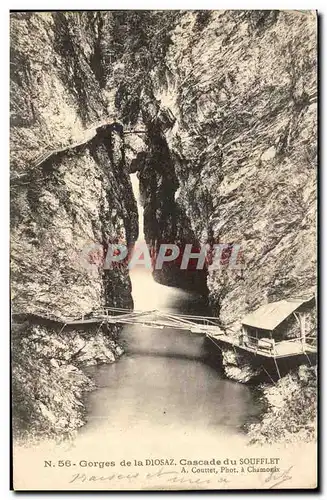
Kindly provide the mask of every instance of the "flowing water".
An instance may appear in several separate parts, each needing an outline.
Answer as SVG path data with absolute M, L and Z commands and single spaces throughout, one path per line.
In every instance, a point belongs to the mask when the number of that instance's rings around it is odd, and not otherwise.
M 126 353 L 117 363 L 90 368 L 98 388 L 87 396 L 88 423 L 81 429 L 79 437 L 93 442 L 118 443 L 120 449 L 135 453 L 135 446 L 161 453 L 166 452 L 173 445 L 187 446 L 192 453 L 199 445 L 217 447 L 233 438 L 245 442 L 243 426 L 250 418 L 258 413 L 258 406 L 251 388 L 224 378 L 218 364 L 214 367 L 205 362 L 204 337 L 172 329 L 156 329 L 135 325 L 128 325 L 123 328 L 120 338 Z M 206 314 L 205 301 L 195 293 L 158 284 L 152 279 L 151 272 L 137 266 L 131 273 L 132 286 L 135 309 L 158 309 L 168 312 L 181 312 L 191 314 Z M 143 240 L 143 210 L 139 203 L 139 240 Z M 134 193 L 139 200 L 138 181 L 135 173 L 132 177 Z

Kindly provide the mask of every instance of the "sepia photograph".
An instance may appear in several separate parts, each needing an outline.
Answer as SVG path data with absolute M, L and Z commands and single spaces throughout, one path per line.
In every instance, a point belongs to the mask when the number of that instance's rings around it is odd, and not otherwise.
M 318 403 L 317 182 L 317 81 L 318 13 L 311 10 L 28 10 L 10 12 L 10 243 L 12 487 L 15 491 L 98 491 L 315 490 L 318 486 L 317 407 Z

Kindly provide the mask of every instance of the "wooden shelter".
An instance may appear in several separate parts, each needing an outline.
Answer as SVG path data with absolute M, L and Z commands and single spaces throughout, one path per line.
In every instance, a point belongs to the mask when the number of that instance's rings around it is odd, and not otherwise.
M 270 349 L 274 347 L 275 342 L 292 341 L 296 340 L 305 345 L 312 332 L 311 312 L 315 302 L 315 297 L 301 298 L 287 299 L 262 305 L 258 309 L 244 317 L 242 321 L 242 329 L 240 343 L 246 346 L 250 346 Z

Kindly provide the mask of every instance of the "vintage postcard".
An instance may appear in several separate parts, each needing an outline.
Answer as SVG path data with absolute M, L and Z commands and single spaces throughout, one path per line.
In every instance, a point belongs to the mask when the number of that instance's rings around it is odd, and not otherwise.
M 12 431 L 13 489 L 17 491 L 168 490 L 317 489 L 317 256 L 317 12 L 306 10 L 132 10 L 88 11 L 14 11 L 10 13 L 11 123 L 11 185 Z

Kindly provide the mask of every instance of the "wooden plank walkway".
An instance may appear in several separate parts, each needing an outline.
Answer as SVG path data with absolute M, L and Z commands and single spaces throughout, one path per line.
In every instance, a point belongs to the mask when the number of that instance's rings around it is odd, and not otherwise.
M 93 317 L 87 318 L 84 317 L 72 320 L 64 321 L 68 325 L 77 325 L 82 326 L 83 324 L 100 323 L 112 324 L 139 325 L 143 327 L 155 328 L 157 329 L 172 328 L 205 335 L 210 331 L 218 335 L 221 330 L 218 325 L 218 319 L 213 317 L 197 316 L 177 314 L 172 314 L 161 312 L 156 310 L 146 311 L 134 311 L 115 308 L 109 308 L 99 312 L 95 312 Z
M 172 314 L 156 310 L 144 311 L 112 307 L 108 308 L 104 308 L 78 318 L 59 317 L 52 314 L 30 315 L 41 319 L 62 325 L 61 332 L 68 326 L 72 327 L 76 326 L 82 328 L 92 324 L 96 325 L 109 324 L 139 325 L 145 327 L 160 329 L 171 328 L 205 336 L 221 350 L 227 348 L 236 350 L 240 352 L 246 352 L 252 356 L 258 356 L 275 359 L 298 356 L 303 354 L 307 356 L 318 353 L 316 346 L 306 343 L 302 343 L 300 339 L 292 339 L 275 342 L 272 349 L 241 344 L 239 337 L 234 335 L 229 335 L 221 328 L 217 317 L 180 314 Z M 13 318 L 17 316 L 25 316 L 13 314 Z
M 41 165 L 47 160 L 53 156 L 60 153 L 68 151 L 88 143 L 97 135 L 97 129 L 106 126 L 110 126 L 112 122 L 103 121 L 103 120 L 94 124 L 89 128 L 85 130 L 82 138 L 72 143 L 52 149 L 49 148 L 45 150 L 37 157 L 31 163 L 31 169 L 33 170 L 37 168 Z M 31 171 L 30 170 L 15 177 L 11 177 L 11 183 L 15 183 L 25 179 L 30 175 Z M 144 134 L 148 132 L 145 129 L 139 130 L 125 129 L 122 135 L 135 134 Z
M 221 330 L 219 324 L 218 319 L 214 317 L 178 314 L 173 314 L 162 312 L 157 310 L 141 311 L 118 308 L 105 308 L 77 318 L 59 317 L 52 314 L 42 314 L 37 316 L 41 319 L 46 320 L 60 324 L 64 326 L 77 326 L 81 327 L 94 324 L 137 324 L 152 328 L 171 328 L 189 331 L 193 333 L 206 334 L 209 330 L 218 335 Z M 25 315 L 14 314 L 12 317 Z
M 292 339 L 275 342 L 274 348 L 270 349 L 259 348 L 254 346 L 242 345 L 237 337 L 230 336 L 224 333 L 218 335 L 214 333 L 208 333 L 207 338 L 220 349 L 228 347 L 239 351 L 243 351 L 255 356 L 262 356 L 260 357 L 275 359 L 291 357 L 303 355 L 317 354 L 317 347 L 306 343 L 302 343 L 300 339 Z

